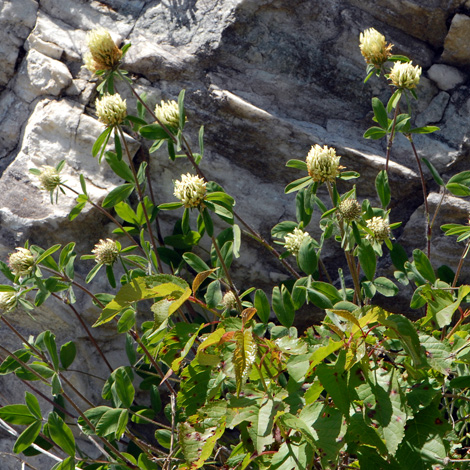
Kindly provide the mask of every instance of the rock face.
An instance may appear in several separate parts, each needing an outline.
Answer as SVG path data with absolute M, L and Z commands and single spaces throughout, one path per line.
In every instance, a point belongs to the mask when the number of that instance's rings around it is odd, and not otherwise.
M 86 255 L 100 238 L 106 238 L 113 228 L 89 205 L 72 224 L 66 216 L 75 203 L 73 192 L 60 197 L 57 205 L 50 205 L 49 195 L 39 191 L 38 184 L 27 169 L 67 161 L 63 173 L 70 188 L 79 190 L 79 173 L 84 175 L 90 197 L 98 203 L 119 181 L 107 167 L 91 157 L 92 144 L 104 127 L 96 119 L 94 108 L 96 82 L 82 66 L 86 32 L 100 25 L 110 30 L 115 40 L 133 43 L 124 62 L 140 93 L 146 91 L 150 105 L 175 97 L 185 87 L 188 116 L 188 138 L 195 149 L 200 125 L 205 125 L 205 155 L 201 166 L 208 176 L 221 184 L 237 201 L 237 211 L 268 240 L 271 227 L 282 220 L 295 220 L 294 196 L 284 196 L 283 186 L 302 175 L 284 165 L 290 158 L 304 159 L 312 144 L 335 146 L 346 168 L 362 173 L 357 187 L 359 197 L 376 200 L 374 178 L 384 166 L 385 142 L 365 140 L 362 133 L 372 125 L 370 100 L 375 95 L 386 101 L 390 95 L 388 87 L 374 77 L 364 86 L 365 64 L 358 47 L 359 32 L 372 26 L 383 33 L 394 46 L 393 53 L 407 55 L 423 68 L 418 102 L 413 103 L 416 126 L 439 125 L 441 132 L 415 138 L 419 156 L 431 160 L 446 182 L 451 175 L 468 168 L 470 107 L 468 34 L 470 22 L 466 0 L 398 0 L 394 2 L 363 0 L 187 0 L 178 2 L 107 0 L 2 0 L 0 14 L 0 259 L 28 240 L 43 247 L 77 241 L 77 252 Z M 395 235 L 407 250 L 424 247 L 423 197 L 415 159 L 406 138 L 395 139 L 389 173 L 393 197 L 392 219 L 404 223 Z M 66 306 L 59 305 L 34 312 L 35 321 L 22 312 L 10 318 L 28 337 L 54 324 L 62 341 L 81 339 L 83 351 L 89 346 L 77 321 Z M 239 287 L 268 287 L 286 277 L 281 265 L 248 239 L 244 239 L 246 255 L 236 262 Z M 469 206 L 465 199 L 447 197 L 433 232 L 434 263 L 456 266 L 462 248 L 440 232 L 439 225 L 446 222 L 467 223 Z M 162 150 L 151 156 L 152 177 L 159 203 L 173 201 L 171 180 L 192 169 L 183 161 L 170 162 Z M 115 338 L 111 327 L 92 332 L 102 339 L 116 367 L 121 338 Z M 23 392 L 20 386 L 0 377 L 0 396 L 16 401 Z M 341 263 L 333 244 L 326 246 L 323 260 L 332 274 Z M 76 305 L 91 323 L 99 312 L 81 297 Z M 438 206 L 439 196 L 429 173 L 430 208 Z M 18 469 L 17 460 L 0 454 L 2 470 Z M 2 343 L 12 350 L 18 344 L 2 327 Z M 116 84 L 132 109 L 133 98 L 122 82 Z M 77 376 L 79 387 L 98 389 L 98 384 Z M 53 463 L 46 457 L 38 457 L 37 468 L 49 468 Z M 164 230 L 171 228 L 173 221 L 168 214 L 162 220 Z M 10 443 L 4 447 L 3 431 L 0 427 L 0 451 L 10 450 Z M 76 273 L 82 281 L 90 264 Z M 129 136 L 134 153 L 140 145 Z M 83 367 L 94 360 L 85 356 Z M 463 276 L 470 277 L 464 264 Z

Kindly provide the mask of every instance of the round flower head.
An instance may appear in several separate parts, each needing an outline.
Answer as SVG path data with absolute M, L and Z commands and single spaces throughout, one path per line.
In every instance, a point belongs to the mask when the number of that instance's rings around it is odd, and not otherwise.
M 284 238 L 285 241 L 284 244 L 285 247 L 292 255 L 297 256 L 299 252 L 302 243 L 304 239 L 309 239 L 311 238 L 309 234 L 296 227 L 292 233 L 287 234 Z
M 373 217 L 366 221 L 367 225 L 367 228 L 371 230 L 373 234 L 372 237 L 369 233 L 367 236 L 367 239 L 380 243 L 384 242 L 388 238 L 389 238 L 391 233 L 390 228 L 388 221 L 381 217 Z
M 98 244 L 96 244 L 92 252 L 95 256 L 96 263 L 110 266 L 114 264 L 118 257 L 120 251 L 118 246 L 116 242 L 108 238 L 109 239 L 104 240 L 100 240 Z
M 96 107 L 96 110 L 99 120 L 108 126 L 114 126 L 122 123 L 127 115 L 127 109 L 126 100 L 122 100 L 119 94 L 115 94 L 111 95 L 107 94 L 100 99 L 98 98 L 95 103 Z
M 91 31 L 87 35 L 87 43 L 89 51 L 84 58 L 86 68 L 95 74 L 98 70 L 108 70 L 113 68 L 118 65 L 122 55 L 122 51 L 117 47 L 109 32 L 103 28 L 99 28 Z
M 59 186 L 61 182 L 60 177 L 58 170 L 54 167 L 46 165 L 45 164 L 42 168 L 41 172 L 38 177 L 42 188 L 48 191 L 52 191 Z
M 6 312 L 13 310 L 16 306 L 17 304 L 17 300 L 15 292 L 0 292 L 0 310 L 2 310 Z
M 236 309 L 237 304 L 235 296 L 232 291 L 227 291 L 224 295 L 222 301 L 223 308 L 227 310 L 231 310 Z
M 339 170 L 345 168 L 339 165 L 339 161 L 341 157 L 336 155 L 335 149 L 327 147 L 326 144 L 323 148 L 317 144 L 311 148 L 306 158 L 307 167 L 309 175 L 311 176 L 314 182 L 322 183 L 326 181 L 332 182 L 340 174 Z
M 339 204 L 337 212 L 340 219 L 347 222 L 351 222 L 359 218 L 362 212 L 360 205 L 356 199 L 348 198 L 343 201 Z
M 179 126 L 179 107 L 177 102 L 173 100 L 166 102 L 162 100 L 160 106 L 158 103 L 155 108 L 155 115 L 160 122 L 166 127 L 173 129 L 177 129 Z
M 34 267 L 34 259 L 33 255 L 29 249 L 18 247 L 16 252 L 12 253 L 9 258 L 8 263 L 11 270 L 15 276 L 21 276 L 23 277 L 29 275 L 32 271 Z
M 396 62 L 390 72 L 389 78 L 392 82 L 394 86 L 404 89 L 413 89 L 418 85 L 422 71 L 421 67 L 417 66 L 413 66 L 411 62 Z
M 174 194 L 183 204 L 187 208 L 194 208 L 199 206 L 205 198 L 206 190 L 206 184 L 202 178 L 188 173 L 188 174 L 181 176 L 181 181 L 174 181 Z
M 384 36 L 373 28 L 369 28 L 360 34 L 360 50 L 366 61 L 368 63 L 380 68 L 382 64 L 386 62 L 391 55 L 392 44 L 387 44 Z

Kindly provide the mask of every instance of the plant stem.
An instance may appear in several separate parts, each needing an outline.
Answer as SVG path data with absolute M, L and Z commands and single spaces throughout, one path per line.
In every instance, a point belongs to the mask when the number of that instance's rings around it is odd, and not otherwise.
M 399 110 L 399 102 L 397 102 L 395 109 L 390 136 L 387 143 L 386 160 L 386 162 L 385 171 L 388 172 L 389 163 L 391 150 L 393 143 L 393 142 L 395 135 L 395 130 L 396 122 Z
M 429 259 L 431 256 L 431 244 L 432 228 L 430 222 L 430 217 L 428 204 L 427 197 L 426 183 L 422 169 L 421 163 L 414 144 L 411 134 L 406 136 L 407 137 L 411 145 L 415 158 L 417 162 L 420 176 L 423 194 L 424 204 L 425 210 L 426 228 L 427 250 L 427 255 Z
M 470 246 L 470 240 L 468 240 L 461 256 L 459 262 L 454 278 L 452 285 L 452 287 L 456 287 L 461 270 L 462 269 L 464 260 L 468 253 Z

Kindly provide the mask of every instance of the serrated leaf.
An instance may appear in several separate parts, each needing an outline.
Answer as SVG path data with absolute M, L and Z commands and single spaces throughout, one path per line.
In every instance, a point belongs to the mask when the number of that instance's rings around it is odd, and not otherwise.
M 234 338 L 236 346 L 233 355 L 233 362 L 235 371 L 237 396 L 239 396 L 244 380 L 256 359 L 257 347 L 250 328 L 243 331 L 236 331 L 233 338 Z

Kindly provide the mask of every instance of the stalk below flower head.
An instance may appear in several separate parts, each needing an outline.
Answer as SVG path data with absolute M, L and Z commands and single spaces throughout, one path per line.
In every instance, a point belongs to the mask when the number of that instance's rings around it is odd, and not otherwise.
M 167 127 L 171 129 L 178 129 L 179 125 L 179 106 L 177 102 L 173 100 L 166 101 L 166 102 L 162 100 L 161 103 L 156 105 L 155 108 L 154 113 L 160 123 Z
M 388 78 L 392 81 L 393 85 L 398 88 L 405 89 L 413 89 L 418 85 L 422 71 L 421 66 L 413 66 L 411 62 L 396 62 L 391 70 Z
M 15 276 L 19 276 L 23 277 L 29 275 L 33 270 L 35 262 L 34 257 L 30 250 L 26 248 L 21 247 L 17 247 L 15 252 L 9 255 L 8 264 L 12 272 Z
M 306 158 L 307 167 L 309 175 L 311 176 L 314 182 L 322 183 L 327 181 L 332 183 L 340 173 L 340 170 L 344 168 L 339 163 L 341 157 L 336 155 L 335 149 L 326 146 L 322 147 L 317 144 L 312 146 Z
M 119 94 L 106 94 L 100 98 L 97 98 L 95 103 L 97 116 L 98 116 L 99 120 L 108 126 L 115 126 L 121 124 L 127 116 L 127 106 L 126 101 L 121 98 Z
M 117 66 L 122 56 L 122 51 L 117 47 L 110 34 L 105 28 L 99 28 L 93 30 L 87 34 L 87 43 L 89 50 L 89 52 L 85 54 L 84 60 L 86 68 L 95 74 L 98 70 L 110 70 Z
M 109 238 L 105 240 L 101 239 L 98 244 L 96 244 L 92 252 L 95 256 L 96 263 L 105 265 L 112 266 L 117 259 L 120 251 L 120 245 L 116 242 Z
M 206 194 L 206 183 L 202 178 L 188 173 L 185 175 L 181 175 L 181 181 L 174 181 L 174 194 L 183 204 L 185 208 L 195 208 L 200 206 L 204 199 Z
M 381 217 L 373 217 L 366 221 L 367 227 L 369 229 L 372 231 L 373 235 L 368 234 L 367 239 L 371 241 L 375 241 L 379 243 L 383 242 L 390 237 L 391 233 L 390 226 L 387 220 Z
M 308 233 L 303 231 L 297 227 L 295 227 L 292 233 L 287 234 L 284 238 L 284 246 L 293 256 L 297 256 L 299 252 L 302 243 L 305 239 L 309 239 L 312 237 Z
M 360 50 L 367 63 L 373 65 L 377 68 L 380 68 L 388 59 L 391 55 L 392 44 L 387 44 L 384 36 L 372 27 L 360 33 Z

